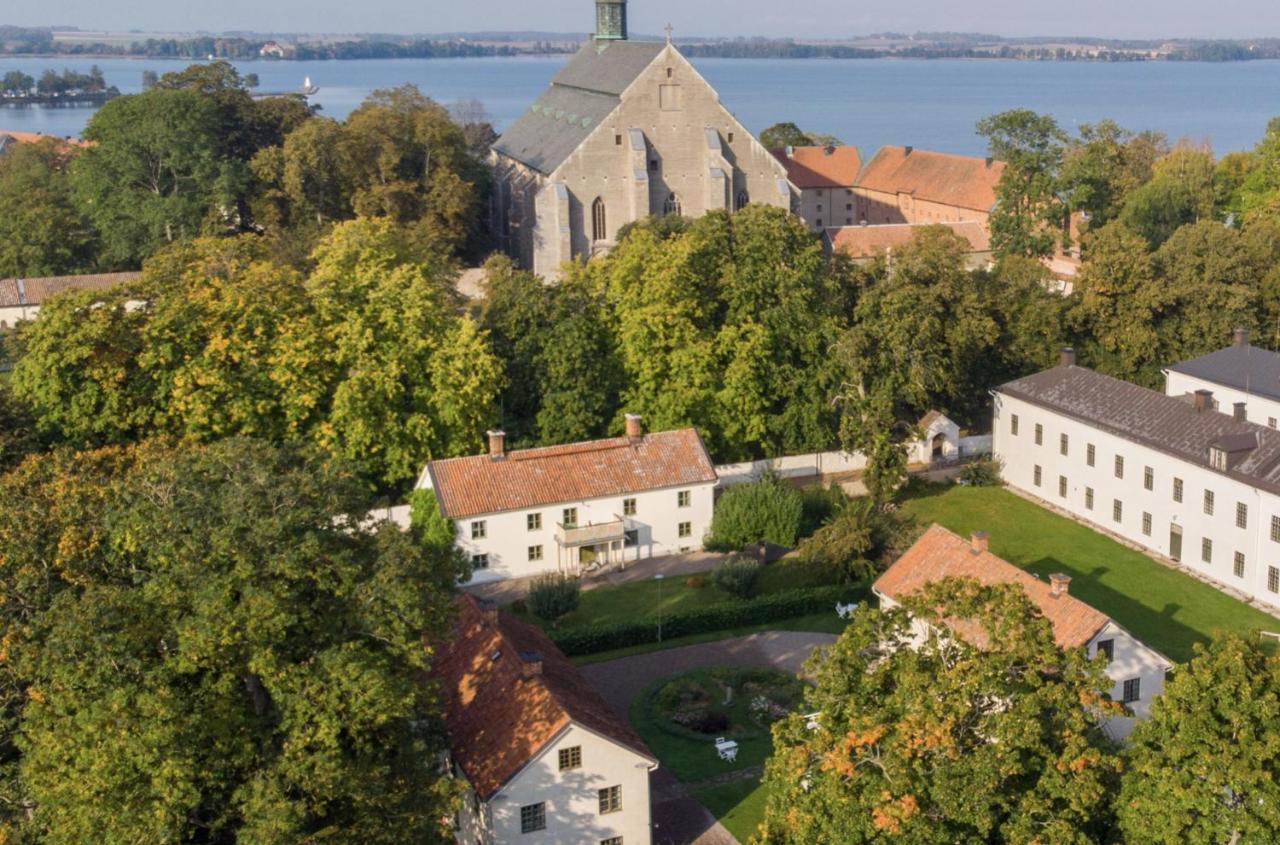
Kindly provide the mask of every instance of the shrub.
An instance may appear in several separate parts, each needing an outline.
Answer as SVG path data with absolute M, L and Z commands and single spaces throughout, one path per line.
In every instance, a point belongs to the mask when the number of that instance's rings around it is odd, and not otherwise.
M 865 498 L 852 502 L 813 535 L 802 542 L 798 550 L 800 561 L 807 566 L 818 567 L 828 571 L 831 577 L 849 581 L 870 578 L 883 568 L 885 561 L 899 545 L 906 523 L 896 512 L 878 506 L 870 499 Z
M 810 536 L 814 533 L 834 515 L 840 512 L 850 503 L 851 499 L 838 484 L 833 484 L 828 487 L 815 486 L 806 488 L 801 492 L 802 502 L 802 516 L 798 536 L 802 538 Z
M 410 521 L 413 528 L 420 533 L 425 543 L 430 547 L 445 548 L 453 546 L 455 541 L 455 527 L 453 522 L 445 518 L 441 513 L 435 491 L 428 489 L 417 489 L 410 493 L 408 499 L 410 506 Z
M 745 599 L 750 597 L 759 579 L 762 567 L 760 562 L 740 556 L 731 556 L 717 565 L 712 574 L 712 582 L 718 588 L 740 599 Z
M 686 581 L 686 586 L 692 589 L 702 589 L 706 587 L 708 582 L 705 576 L 701 575 L 695 575 L 690 577 Z
M 782 591 L 743 601 L 726 601 L 695 609 L 662 615 L 662 636 L 668 639 L 787 619 L 824 612 L 834 613 L 835 603 L 865 600 L 866 592 L 865 585 L 829 586 Z M 550 632 L 550 637 L 567 656 L 580 656 L 657 641 L 657 616 L 621 622 L 580 626 Z
M 527 598 L 527 605 L 534 614 L 545 621 L 553 622 L 578 608 L 580 594 L 580 585 L 577 578 L 566 574 L 553 573 L 541 576 L 534 580 Z
M 1001 471 L 1002 467 L 996 459 L 984 459 L 970 464 L 964 467 L 957 477 L 958 483 L 967 486 L 983 487 L 998 486 L 1002 485 Z
M 732 486 L 723 493 L 716 505 L 712 523 L 711 535 L 706 544 L 708 548 L 720 551 L 737 551 L 750 544 L 765 541 L 789 548 L 794 547 L 799 531 L 803 508 L 801 495 L 775 475 L 767 475 L 758 481 Z

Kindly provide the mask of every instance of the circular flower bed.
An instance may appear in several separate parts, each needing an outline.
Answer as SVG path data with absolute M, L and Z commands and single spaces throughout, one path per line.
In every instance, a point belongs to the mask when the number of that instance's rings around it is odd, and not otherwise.
M 801 701 L 803 686 L 799 680 L 784 673 L 771 670 L 718 668 L 691 672 L 670 679 L 655 689 L 650 702 L 653 720 L 665 730 L 691 738 L 708 740 L 719 737 L 738 739 L 767 735 L 771 724 L 791 711 Z

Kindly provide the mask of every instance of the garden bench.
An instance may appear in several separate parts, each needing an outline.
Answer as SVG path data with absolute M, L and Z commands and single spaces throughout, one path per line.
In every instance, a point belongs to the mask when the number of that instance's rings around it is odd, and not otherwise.
M 850 619 L 859 606 L 859 602 L 854 602 L 846 605 L 837 602 L 836 607 L 836 611 L 839 617 L 843 619 Z
M 731 762 L 735 761 L 738 751 L 738 743 L 720 736 L 715 742 L 715 747 L 720 758 L 723 760 Z

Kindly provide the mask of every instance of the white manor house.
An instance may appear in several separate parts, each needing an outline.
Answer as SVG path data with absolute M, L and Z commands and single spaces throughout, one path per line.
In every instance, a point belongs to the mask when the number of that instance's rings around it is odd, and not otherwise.
M 1266 408 L 1265 401 L 1225 392 L 1221 404 L 1206 386 L 1187 394 L 1184 381 L 1170 377 L 1167 395 L 1076 366 L 1074 351 L 1064 350 L 1058 367 L 1005 384 L 994 391 L 994 455 L 1003 465 L 1003 479 L 1012 487 L 1063 510 L 1101 530 L 1172 561 L 1201 578 L 1241 594 L 1275 612 L 1280 611 L 1280 431 L 1251 420 L 1251 407 Z M 1252 355 L 1269 383 L 1280 381 L 1280 356 L 1258 350 Z M 1235 355 L 1247 348 L 1247 337 L 1237 334 Z

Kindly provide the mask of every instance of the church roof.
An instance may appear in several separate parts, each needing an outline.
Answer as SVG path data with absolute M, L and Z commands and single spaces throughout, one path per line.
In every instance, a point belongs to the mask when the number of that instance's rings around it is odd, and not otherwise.
M 549 88 L 502 136 L 494 145 L 494 150 L 544 174 L 550 174 L 571 155 L 620 103 L 620 95 L 668 46 L 663 42 L 621 41 L 593 41 L 586 43 L 553 80 Z

